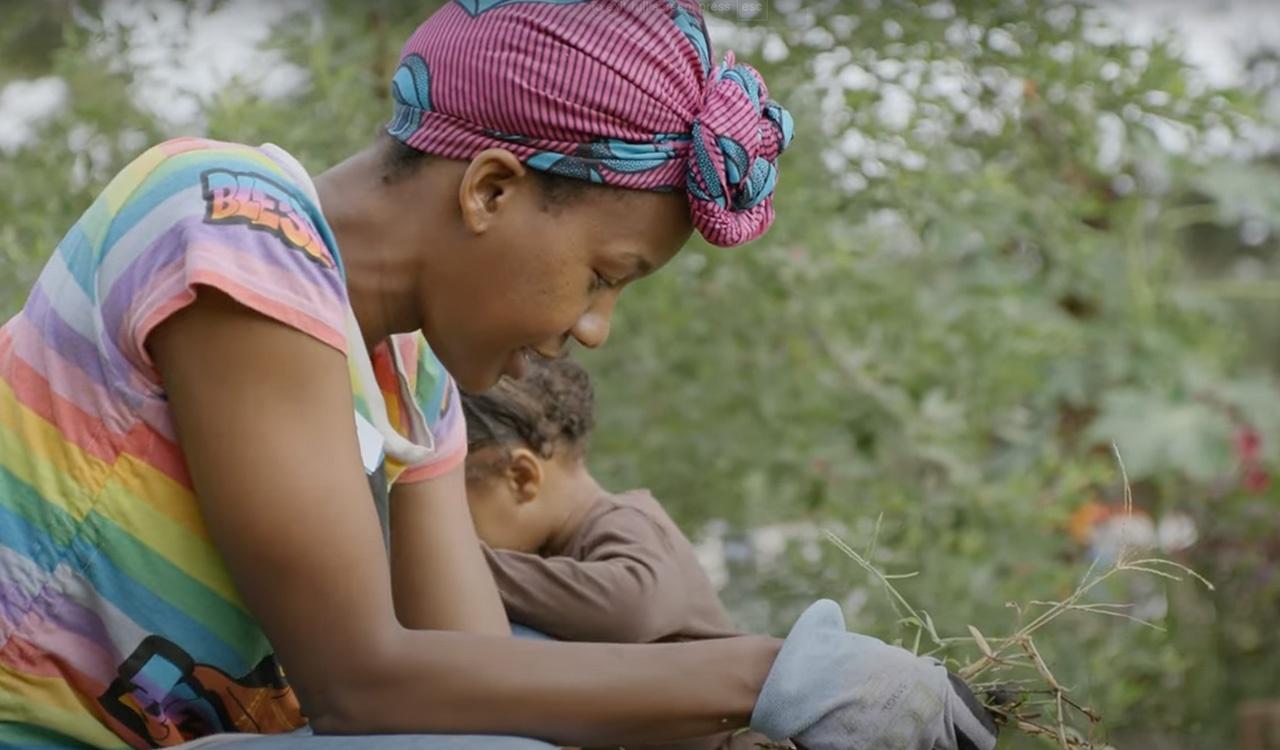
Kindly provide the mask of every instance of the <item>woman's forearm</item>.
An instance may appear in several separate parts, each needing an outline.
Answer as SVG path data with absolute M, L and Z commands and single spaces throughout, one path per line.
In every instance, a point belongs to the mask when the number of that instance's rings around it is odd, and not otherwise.
M 509 623 L 489 567 L 482 552 L 467 505 L 462 470 L 460 466 L 445 475 L 426 481 L 397 486 L 392 490 L 390 505 L 392 587 L 397 617 L 403 626 L 411 629 L 454 630 L 495 635 L 510 635 Z
M 421 733 L 444 732 L 523 735 L 573 745 L 652 743 L 710 734 L 746 726 L 758 694 L 782 642 L 755 636 L 675 644 L 629 645 L 548 642 L 434 631 L 401 631 L 358 671 L 319 692 L 304 693 L 304 707 L 320 733 Z

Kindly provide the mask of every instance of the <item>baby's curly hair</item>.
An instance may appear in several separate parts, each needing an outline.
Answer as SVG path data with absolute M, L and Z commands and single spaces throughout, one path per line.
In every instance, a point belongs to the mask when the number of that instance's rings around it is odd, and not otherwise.
M 567 357 L 551 359 L 531 356 L 523 377 L 518 380 L 503 378 L 497 385 L 482 394 L 462 394 L 462 404 L 467 426 L 468 450 L 473 455 L 483 448 L 495 445 L 506 447 L 526 447 L 545 459 L 564 449 L 580 457 L 585 454 L 589 434 L 594 426 L 594 395 L 589 375 L 581 366 Z M 507 450 L 492 460 L 484 462 L 468 457 L 466 472 L 468 481 L 483 479 L 505 468 L 510 455 Z

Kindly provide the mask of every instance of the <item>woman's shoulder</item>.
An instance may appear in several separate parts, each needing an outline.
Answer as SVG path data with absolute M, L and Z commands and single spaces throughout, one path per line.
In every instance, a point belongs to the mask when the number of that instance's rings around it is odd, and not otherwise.
M 310 259 L 331 269 L 336 266 L 331 239 L 309 176 L 295 159 L 276 146 L 259 147 L 187 136 L 162 142 L 140 154 L 114 177 L 82 221 L 91 242 L 108 247 L 140 227 L 163 228 L 186 219 L 208 227 L 239 226 L 262 230 L 309 255 Z
M 261 147 L 197 137 L 180 137 L 157 143 L 141 153 L 120 171 L 107 187 L 105 194 L 120 199 L 135 194 L 137 190 L 147 184 L 162 180 L 179 183 L 185 175 L 201 176 L 205 170 L 222 170 L 233 174 L 242 173 L 255 174 L 273 181 L 302 197 L 307 197 L 305 187 L 299 184 L 298 175 L 277 154 L 288 154 L 277 147 Z
M 152 146 L 120 171 L 70 233 L 59 252 L 69 272 L 101 308 L 102 326 L 130 363 L 154 380 L 144 342 L 155 327 L 194 299 L 197 286 L 215 287 L 246 307 L 311 335 L 341 351 L 347 351 L 345 282 L 333 237 L 313 197 L 310 181 L 261 148 L 200 138 L 178 138 Z

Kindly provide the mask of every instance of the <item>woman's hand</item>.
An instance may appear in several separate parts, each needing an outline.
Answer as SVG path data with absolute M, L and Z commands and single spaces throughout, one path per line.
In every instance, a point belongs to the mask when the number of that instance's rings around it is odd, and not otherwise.
M 752 727 L 773 738 L 789 738 L 808 750 L 876 749 L 895 750 L 994 750 L 997 728 L 993 719 L 964 683 L 937 662 L 864 635 L 848 632 L 839 606 L 827 599 L 811 605 L 794 625 L 768 677 L 752 717 Z

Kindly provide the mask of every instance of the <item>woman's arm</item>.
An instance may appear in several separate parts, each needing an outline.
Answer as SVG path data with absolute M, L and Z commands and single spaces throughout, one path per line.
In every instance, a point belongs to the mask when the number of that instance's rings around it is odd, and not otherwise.
M 466 500 L 463 466 L 459 465 L 445 474 L 429 480 L 394 486 L 390 496 L 391 557 L 392 585 L 396 611 L 400 622 L 405 628 L 452 630 L 510 636 L 510 626 L 493 577 L 484 558 Z
M 780 644 L 768 638 L 739 638 L 693 644 L 634 646 L 554 643 L 454 632 L 409 630 L 396 620 L 387 555 L 358 458 L 347 364 L 340 353 L 306 335 L 245 309 L 218 292 L 203 288 L 196 302 L 160 325 L 148 340 L 168 394 L 180 439 L 208 528 L 244 599 L 277 650 L 316 730 L 329 733 L 426 732 L 508 733 L 542 737 L 568 744 L 647 742 L 708 734 L 745 725 Z

